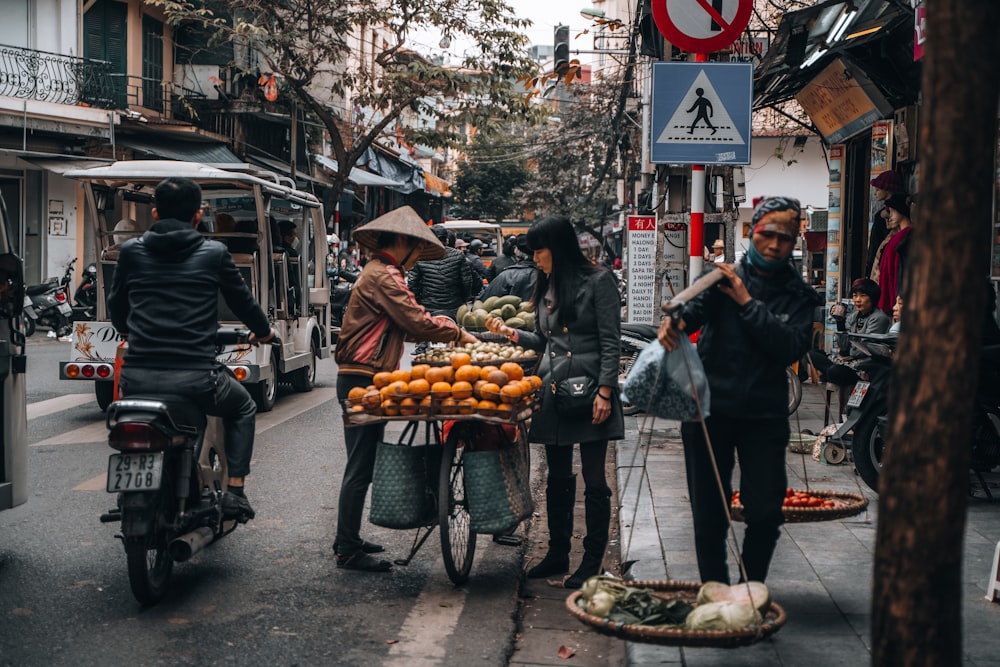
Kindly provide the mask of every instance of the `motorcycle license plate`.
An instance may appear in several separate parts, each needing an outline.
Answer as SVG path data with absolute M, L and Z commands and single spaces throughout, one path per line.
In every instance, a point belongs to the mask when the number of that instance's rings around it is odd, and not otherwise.
M 870 382 L 862 381 L 858 381 L 855 385 L 847 402 L 846 406 L 855 408 L 860 407 L 867 393 L 870 386 Z
M 109 456 L 107 480 L 107 489 L 109 493 L 119 492 L 159 490 L 161 482 L 163 462 L 163 452 L 152 453 L 114 454 Z
M 67 303 L 63 302 L 58 305 L 58 309 L 60 313 L 67 316 L 72 314 L 72 307 Z

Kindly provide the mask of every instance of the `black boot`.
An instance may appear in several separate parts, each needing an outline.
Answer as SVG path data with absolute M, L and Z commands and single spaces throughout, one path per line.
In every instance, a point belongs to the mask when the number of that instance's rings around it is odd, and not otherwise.
M 564 583 L 564 587 L 570 589 L 579 589 L 587 579 L 601 573 L 604 555 L 608 545 L 611 508 L 611 491 L 606 487 L 599 490 L 585 492 L 585 512 L 587 533 L 583 540 L 584 550 L 584 555 L 580 565 L 577 569 Z
M 569 557 L 573 525 L 573 507 L 575 502 L 576 476 L 548 481 L 546 489 L 546 507 L 549 536 L 549 550 L 543 560 L 527 571 L 527 578 L 542 578 L 567 572 L 569 568 Z

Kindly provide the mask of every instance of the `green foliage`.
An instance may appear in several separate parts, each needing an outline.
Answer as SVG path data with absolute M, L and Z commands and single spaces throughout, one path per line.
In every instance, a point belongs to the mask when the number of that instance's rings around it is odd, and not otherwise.
M 523 152 L 523 146 L 516 141 L 516 131 L 495 136 L 485 130 L 477 134 L 468 152 L 468 159 L 459 164 L 459 171 L 452 188 L 454 200 L 451 206 L 452 214 L 457 217 L 495 220 L 499 222 L 508 217 L 520 217 L 521 205 L 513 193 L 531 178 Z

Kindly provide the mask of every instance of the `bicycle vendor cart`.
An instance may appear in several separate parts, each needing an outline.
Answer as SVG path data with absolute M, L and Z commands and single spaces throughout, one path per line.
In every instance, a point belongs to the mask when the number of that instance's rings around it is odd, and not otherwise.
M 460 585 L 469 580 L 478 534 L 489 534 L 502 544 L 519 523 L 531 515 L 533 508 L 529 484 L 530 454 L 527 439 L 528 422 L 538 406 L 539 379 L 535 376 L 507 380 L 502 394 L 497 383 L 477 380 L 476 385 L 457 377 L 487 376 L 495 380 L 508 375 L 491 364 L 476 365 L 465 363 L 456 368 L 417 364 L 412 371 L 419 376 L 408 381 L 400 379 L 411 371 L 377 374 L 373 385 L 359 389 L 343 403 L 346 426 L 361 426 L 385 422 L 403 422 L 403 429 L 394 442 L 382 442 L 378 446 L 372 484 L 369 522 L 383 527 L 417 530 L 409 554 L 395 563 L 406 566 L 437 526 L 445 569 L 453 584 Z M 514 375 L 518 374 L 509 363 L 504 364 Z M 453 377 L 453 384 L 438 377 Z

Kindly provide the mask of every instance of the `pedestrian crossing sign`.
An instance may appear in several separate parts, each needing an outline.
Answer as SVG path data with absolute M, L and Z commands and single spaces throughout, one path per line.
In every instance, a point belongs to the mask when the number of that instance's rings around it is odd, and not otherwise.
M 750 164 L 751 146 L 751 110 L 753 87 L 753 65 L 749 63 L 664 62 L 653 64 L 652 93 L 651 162 L 659 164 L 724 164 L 743 165 Z

